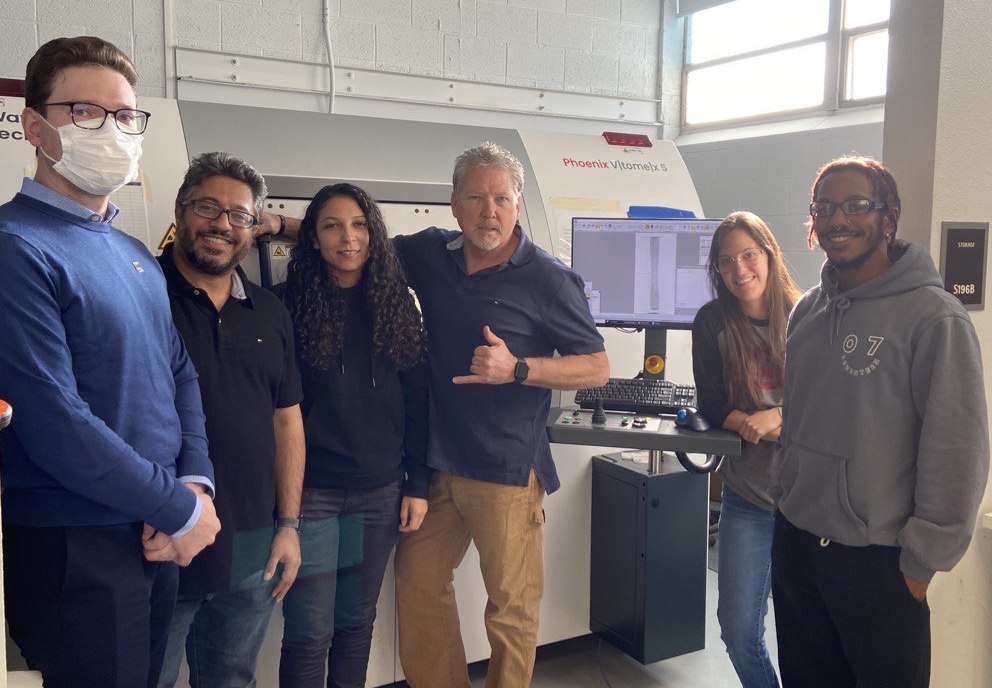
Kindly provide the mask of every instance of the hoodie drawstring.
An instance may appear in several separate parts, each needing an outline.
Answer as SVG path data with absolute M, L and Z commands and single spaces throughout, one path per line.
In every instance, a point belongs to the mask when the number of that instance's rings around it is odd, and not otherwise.
M 852 304 L 851 300 L 846 296 L 840 295 L 829 302 L 830 316 L 829 344 L 833 345 L 834 336 L 839 334 L 844 312 L 850 308 Z
M 374 389 L 377 385 L 375 375 L 375 357 L 374 352 L 370 352 L 371 385 Z M 339 354 L 340 358 L 340 369 L 342 376 L 345 374 L 345 367 L 343 351 Z

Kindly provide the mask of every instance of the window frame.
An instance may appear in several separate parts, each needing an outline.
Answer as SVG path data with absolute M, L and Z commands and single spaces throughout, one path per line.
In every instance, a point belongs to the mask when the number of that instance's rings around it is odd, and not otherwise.
M 786 121 L 817 115 L 828 115 L 859 108 L 875 107 L 885 103 L 885 94 L 869 98 L 851 99 L 845 98 L 847 71 L 852 41 L 859 36 L 889 29 L 891 19 L 861 26 L 849 29 L 843 28 L 843 13 L 845 3 L 857 0 L 829 0 L 828 26 L 825 33 L 793 41 L 694 64 L 688 62 L 691 46 L 691 15 L 684 20 L 683 60 L 681 84 L 680 123 L 682 132 L 708 131 L 750 124 Z M 825 43 L 824 97 L 821 104 L 814 107 L 776 111 L 758 115 L 701 123 L 686 123 L 688 77 L 691 72 L 701 69 L 735 62 L 753 57 L 771 54 L 788 49 L 813 45 L 818 43 Z
M 858 107 L 868 105 L 885 104 L 885 92 L 881 95 L 867 98 L 844 98 L 847 87 L 847 74 L 852 42 L 857 38 L 882 31 L 888 32 L 889 21 L 864 25 L 853 29 L 841 29 L 840 57 L 839 72 L 836 91 L 837 107 L 842 108 Z

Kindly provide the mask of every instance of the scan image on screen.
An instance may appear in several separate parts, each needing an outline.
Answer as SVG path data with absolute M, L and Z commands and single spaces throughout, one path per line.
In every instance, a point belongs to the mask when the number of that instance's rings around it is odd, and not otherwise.
M 683 329 L 690 327 L 698 309 L 713 297 L 707 275 L 706 264 L 714 232 L 720 221 L 716 219 L 574 218 L 572 222 L 572 266 L 584 280 L 586 295 L 596 323 L 601 326 L 656 327 Z

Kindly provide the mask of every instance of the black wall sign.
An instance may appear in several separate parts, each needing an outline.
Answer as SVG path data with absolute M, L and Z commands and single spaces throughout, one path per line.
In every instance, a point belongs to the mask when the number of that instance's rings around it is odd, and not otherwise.
M 942 235 L 941 273 L 943 277 L 945 290 L 955 296 L 970 310 L 984 310 L 984 278 L 986 270 L 989 223 L 942 222 Z

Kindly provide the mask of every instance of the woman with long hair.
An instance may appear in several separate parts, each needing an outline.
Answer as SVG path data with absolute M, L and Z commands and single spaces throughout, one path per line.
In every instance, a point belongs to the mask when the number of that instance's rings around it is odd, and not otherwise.
M 724 482 L 719 532 L 718 617 L 727 651 L 744 688 L 779 686 L 778 679 L 766 648 L 764 620 L 767 615 L 776 488 L 781 467 L 782 453 L 777 441 L 781 430 L 785 340 L 788 315 L 801 294 L 784 264 L 780 248 L 766 223 L 750 212 L 736 212 L 726 217 L 716 230 L 709 253 L 708 273 L 716 298 L 701 308 L 692 326 L 694 375 L 700 412 L 714 425 L 739 434 L 744 439 L 742 456 L 726 458 L 718 471 Z
M 302 221 L 281 295 L 293 318 L 304 393 L 303 409 L 307 452 L 302 503 L 301 550 L 303 563 L 299 576 L 284 601 L 285 628 L 280 665 L 280 685 L 289 688 L 323 688 L 326 665 L 328 687 L 365 686 L 376 606 L 388 558 L 400 533 L 417 530 L 426 512 L 431 471 L 426 467 L 427 427 L 427 389 L 425 335 L 420 314 L 389 239 L 379 207 L 363 189 L 344 183 L 323 187 L 312 200 Z

